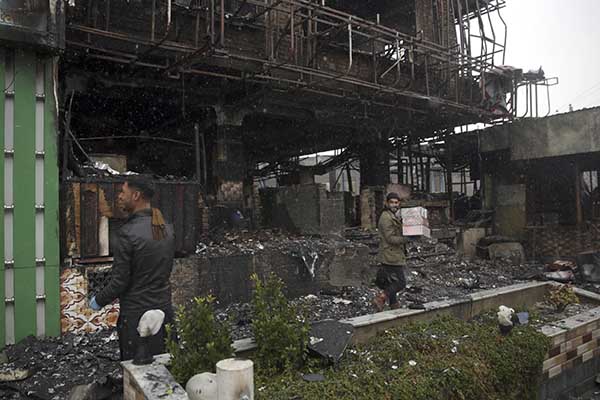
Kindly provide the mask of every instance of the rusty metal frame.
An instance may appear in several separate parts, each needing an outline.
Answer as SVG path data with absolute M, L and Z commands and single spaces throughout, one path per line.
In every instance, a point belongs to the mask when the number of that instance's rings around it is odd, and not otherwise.
M 171 12 L 177 12 L 175 7 L 169 13 L 164 37 L 156 41 L 156 2 L 171 4 L 171 0 L 153 0 L 150 38 L 118 31 L 107 21 L 103 29 L 99 29 L 95 22 L 86 24 L 71 22 L 67 31 L 84 33 L 89 37 L 102 38 L 127 42 L 143 48 L 138 54 L 129 54 L 125 51 L 111 49 L 95 40 L 82 41 L 68 40 L 70 45 L 93 50 L 90 55 L 97 58 L 145 66 L 157 66 L 169 72 L 175 69 L 182 72 L 240 80 L 244 79 L 262 83 L 276 82 L 286 84 L 289 90 L 312 91 L 328 95 L 338 95 L 346 97 L 349 90 L 339 90 L 334 83 L 369 91 L 373 97 L 389 105 L 398 104 L 398 99 L 432 100 L 456 112 L 474 115 L 486 115 L 472 95 L 465 98 L 459 92 L 460 84 L 453 85 L 455 93 L 443 98 L 430 91 L 431 76 L 444 76 L 446 82 L 454 79 L 475 81 L 483 78 L 485 72 L 492 68 L 493 64 L 488 62 L 489 54 L 472 57 L 470 48 L 461 40 L 460 49 L 414 37 L 385 26 L 308 0 L 238 0 L 239 3 L 255 6 L 256 14 L 246 23 L 265 30 L 265 57 L 249 56 L 229 47 L 225 37 L 228 24 L 224 0 L 217 7 L 216 0 L 203 0 L 202 4 L 207 11 L 205 16 L 198 10 L 195 15 L 195 36 L 191 43 L 180 42 L 171 36 Z M 219 56 L 255 65 L 257 73 L 249 74 L 249 78 L 197 65 L 200 60 L 204 61 L 214 53 L 217 40 L 220 47 Z M 462 26 L 462 19 L 478 18 L 503 7 L 504 0 L 495 0 L 493 5 L 474 10 L 468 9 L 469 0 L 448 0 L 447 18 Z M 314 62 L 319 53 L 319 43 L 328 50 L 338 47 L 347 51 L 347 64 L 342 71 L 330 72 L 319 69 Z M 355 57 L 370 57 L 372 71 L 370 80 L 360 76 L 355 69 Z M 407 90 L 417 78 L 417 71 L 424 77 L 426 94 L 413 90 Z M 273 12 L 288 16 L 286 27 L 281 31 L 274 24 Z M 198 38 L 202 19 L 205 20 L 208 37 L 205 43 Z M 461 11 L 460 1 L 465 1 L 468 13 L 456 19 L 450 13 L 456 15 L 456 7 Z M 286 59 L 279 59 L 278 47 L 285 42 L 289 46 Z M 156 54 L 159 50 L 166 59 L 163 63 L 146 59 L 152 53 Z M 334 42 L 340 35 L 334 34 L 341 26 L 348 32 L 344 42 Z M 356 43 L 371 43 L 371 49 L 358 49 Z M 381 56 L 380 48 L 389 48 L 393 51 L 385 57 Z M 381 80 L 394 74 L 391 84 Z M 307 26 L 306 31 L 296 28 L 303 24 Z M 399 59 L 402 51 L 406 54 L 405 60 Z M 403 87 L 397 87 L 403 81 L 409 82 Z M 401 73 L 404 66 L 410 73 Z M 104 0 L 109 11 L 109 0 Z M 90 15 L 87 22 L 95 19 Z

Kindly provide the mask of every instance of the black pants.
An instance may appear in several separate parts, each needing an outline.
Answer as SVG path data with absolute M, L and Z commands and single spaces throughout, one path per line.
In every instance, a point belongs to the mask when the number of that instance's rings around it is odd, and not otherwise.
M 395 266 L 384 264 L 381 265 L 377 273 L 376 281 L 376 285 L 386 293 L 390 305 L 397 303 L 397 293 L 406 287 L 406 280 L 403 266 Z
M 117 330 L 119 338 L 120 356 L 122 361 L 134 359 L 140 338 L 137 328 L 139 321 L 145 312 L 137 313 L 120 313 L 117 323 Z M 174 314 L 172 308 L 170 307 L 161 309 L 165 314 L 165 319 L 159 332 L 148 340 L 148 346 L 152 355 L 165 353 L 165 344 L 166 334 L 165 325 L 173 323 Z

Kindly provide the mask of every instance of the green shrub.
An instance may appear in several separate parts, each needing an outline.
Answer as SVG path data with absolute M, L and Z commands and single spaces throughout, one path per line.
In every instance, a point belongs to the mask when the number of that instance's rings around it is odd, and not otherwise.
M 263 283 L 254 273 L 251 278 L 255 286 L 255 290 L 252 301 L 253 311 L 252 327 L 257 347 L 254 357 L 258 368 L 266 374 L 270 374 L 300 366 L 305 358 L 307 349 L 309 326 L 297 308 L 291 306 L 282 292 L 283 282 L 272 273 Z
M 229 358 L 233 355 L 233 351 L 230 334 L 227 326 L 215 319 L 213 307 L 214 298 L 210 296 L 205 298 L 195 298 L 189 308 L 179 307 L 175 314 L 175 324 L 179 341 L 173 340 L 173 327 L 168 325 L 166 346 L 171 356 L 170 371 L 178 382 L 185 386 L 186 382 L 195 374 L 209 371 L 214 372 L 216 363 L 222 359 Z

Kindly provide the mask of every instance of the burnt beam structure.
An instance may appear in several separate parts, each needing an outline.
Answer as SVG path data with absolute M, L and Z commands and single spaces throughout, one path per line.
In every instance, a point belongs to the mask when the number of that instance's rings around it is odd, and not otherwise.
M 189 2 L 166 0 L 136 0 L 128 2 L 93 0 L 66 6 L 65 52 L 60 64 L 62 118 L 72 98 L 71 130 L 80 141 L 81 150 L 98 153 L 122 151 L 127 154 L 129 166 L 142 172 L 147 169 L 166 175 L 194 177 L 219 200 L 240 202 L 258 163 L 285 163 L 301 155 L 346 147 L 363 166 L 362 185 L 377 186 L 389 182 L 389 138 L 433 137 L 455 126 L 498 119 L 482 106 L 485 75 L 495 67 L 495 58 L 505 47 L 483 46 L 479 53 L 472 48 L 470 24 L 502 8 L 505 1 L 479 2 L 460 0 L 359 2 L 351 0 L 197 0 Z

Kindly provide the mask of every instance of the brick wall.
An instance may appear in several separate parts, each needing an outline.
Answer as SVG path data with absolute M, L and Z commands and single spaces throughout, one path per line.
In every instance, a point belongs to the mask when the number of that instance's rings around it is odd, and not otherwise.
M 542 327 L 542 332 L 551 338 L 551 347 L 542 366 L 543 376 L 540 395 L 542 399 L 556 399 L 564 397 L 567 393 L 571 393 L 580 386 L 584 386 L 596 377 L 600 367 L 600 308 L 596 308 L 580 314 Z

